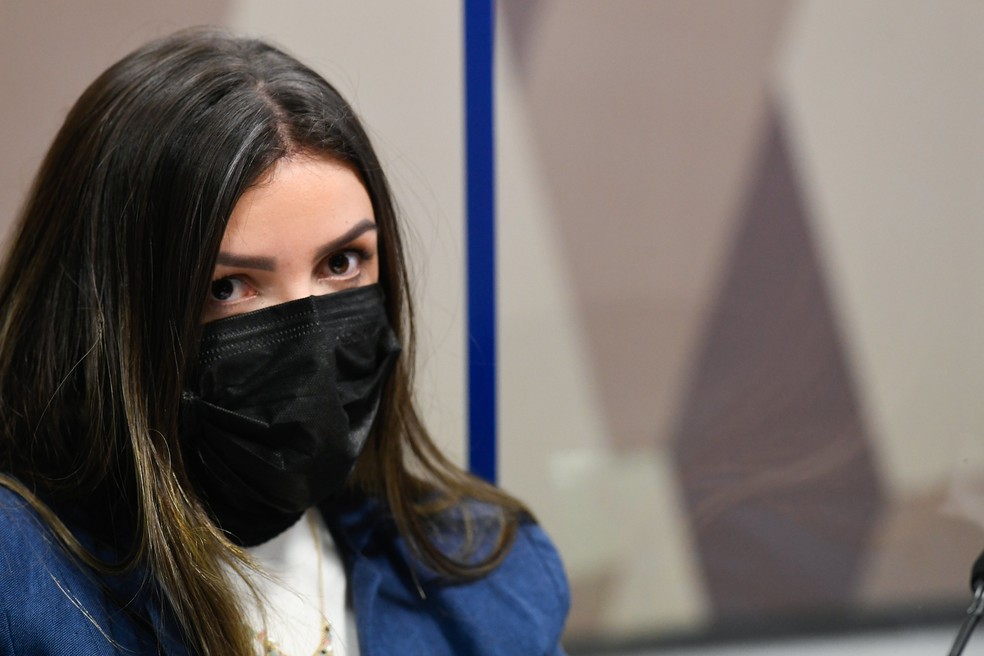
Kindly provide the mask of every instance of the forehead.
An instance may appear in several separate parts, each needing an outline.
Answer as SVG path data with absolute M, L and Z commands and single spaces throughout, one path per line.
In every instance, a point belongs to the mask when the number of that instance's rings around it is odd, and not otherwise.
M 343 233 L 357 223 L 366 219 L 375 220 L 369 195 L 357 173 L 346 164 L 330 158 L 304 156 L 280 160 L 264 174 L 258 182 L 244 192 L 236 204 L 228 221 L 222 243 L 222 251 L 267 249 L 304 251 L 320 242 Z

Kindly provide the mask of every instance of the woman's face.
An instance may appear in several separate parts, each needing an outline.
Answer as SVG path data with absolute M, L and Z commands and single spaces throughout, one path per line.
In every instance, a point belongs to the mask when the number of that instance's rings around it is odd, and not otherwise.
M 247 190 L 235 205 L 222 240 L 203 318 L 207 322 L 314 295 L 321 295 L 374 283 L 378 281 L 377 232 L 371 201 L 360 179 L 350 167 L 335 160 L 317 157 L 295 157 L 279 161 L 256 185 Z

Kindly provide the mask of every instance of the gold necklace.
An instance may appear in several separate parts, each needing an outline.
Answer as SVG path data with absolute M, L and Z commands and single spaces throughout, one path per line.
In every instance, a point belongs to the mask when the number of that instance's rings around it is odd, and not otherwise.
M 316 522 L 314 512 L 308 512 L 308 521 L 316 550 L 317 560 L 317 569 L 319 608 L 323 626 L 321 639 L 312 656 L 334 656 L 332 625 L 328 622 L 325 612 L 325 606 L 323 572 L 323 558 L 321 541 Z M 265 628 L 256 633 L 256 639 L 262 646 L 264 656 L 287 656 L 276 643 L 269 639 Z

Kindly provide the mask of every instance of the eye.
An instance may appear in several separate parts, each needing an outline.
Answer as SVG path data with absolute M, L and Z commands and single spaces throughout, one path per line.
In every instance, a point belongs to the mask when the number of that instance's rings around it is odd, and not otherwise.
M 246 297 L 249 291 L 249 287 L 245 282 L 238 278 L 234 277 L 226 277 L 215 280 L 211 283 L 210 290 L 210 296 L 211 300 L 223 303 L 232 303 L 241 300 Z
M 331 276 L 345 278 L 356 276 L 359 272 L 364 258 L 359 252 L 352 250 L 348 250 L 329 255 L 325 262 L 326 267 Z

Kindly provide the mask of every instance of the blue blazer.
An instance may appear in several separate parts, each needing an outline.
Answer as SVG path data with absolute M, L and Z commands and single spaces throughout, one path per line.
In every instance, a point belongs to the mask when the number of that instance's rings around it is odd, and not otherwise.
M 507 558 L 496 570 L 478 581 L 449 584 L 413 559 L 380 504 L 362 502 L 323 511 L 345 561 L 362 656 L 563 655 L 560 639 L 570 600 L 566 578 L 557 552 L 543 531 L 533 522 L 524 523 Z M 45 524 L 20 496 L 0 486 L 0 654 L 42 655 L 135 654 L 190 655 L 172 616 L 152 585 L 142 585 L 142 572 L 116 576 L 98 575 L 66 554 Z M 113 560 L 113 554 L 98 550 L 78 529 L 75 535 L 101 558 Z M 458 547 L 455 520 L 449 522 L 449 548 Z

